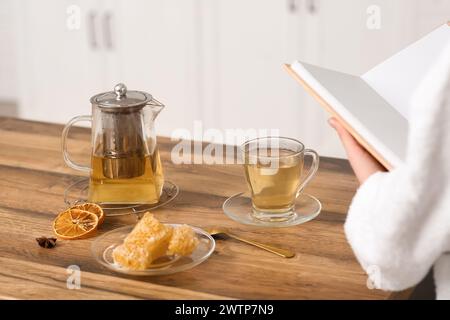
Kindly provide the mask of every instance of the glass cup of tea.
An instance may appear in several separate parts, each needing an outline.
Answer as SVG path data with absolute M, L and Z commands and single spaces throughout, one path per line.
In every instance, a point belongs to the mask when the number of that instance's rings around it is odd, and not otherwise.
M 281 137 L 265 137 L 247 141 L 241 147 L 245 176 L 251 193 L 252 207 L 253 207 L 252 214 L 255 219 L 267 222 L 278 222 L 287 221 L 295 217 L 295 205 L 297 197 L 301 194 L 304 188 L 312 178 L 318 169 L 319 163 L 319 156 L 314 150 L 306 149 L 302 143 L 294 139 Z M 308 171 L 304 174 L 304 160 L 307 155 L 312 157 L 312 162 Z

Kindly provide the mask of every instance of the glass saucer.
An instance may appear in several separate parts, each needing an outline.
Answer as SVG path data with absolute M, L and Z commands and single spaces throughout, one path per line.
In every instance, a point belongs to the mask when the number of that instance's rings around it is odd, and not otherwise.
M 175 199 L 179 192 L 178 186 L 169 181 L 165 181 L 163 187 L 159 202 L 154 204 L 114 204 L 98 203 L 103 209 L 106 216 L 121 216 L 131 214 L 138 214 L 161 207 L 168 204 L 174 199 Z M 81 179 L 73 183 L 66 188 L 64 194 L 64 201 L 68 206 L 72 206 L 86 202 L 87 202 L 87 198 L 89 185 L 89 178 L 81 178 Z
M 92 244 L 91 251 L 96 261 L 110 270 L 124 274 L 142 276 L 151 276 L 172 274 L 190 269 L 206 260 L 211 255 L 215 248 L 215 241 L 209 234 L 200 228 L 192 227 L 199 240 L 198 246 L 190 256 L 167 256 L 156 260 L 152 267 L 144 270 L 132 270 L 124 268 L 115 263 L 112 257 L 112 252 L 114 248 L 122 244 L 124 239 L 132 230 L 135 226 L 131 225 L 112 230 L 98 237 Z M 175 227 L 179 224 L 166 224 Z
M 228 217 L 240 223 L 248 225 L 264 227 L 287 227 L 301 224 L 311 220 L 318 216 L 321 210 L 322 206 L 318 199 L 308 194 L 302 193 L 297 199 L 295 205 L 295 213 L 289 220 L 281 221 L 265 221 L 257 219 L 252 214 L 253 209 L 250 194 L 247 192 L 243 192 L 234 195 L 227 199 L 223 204 L 223 211 Z

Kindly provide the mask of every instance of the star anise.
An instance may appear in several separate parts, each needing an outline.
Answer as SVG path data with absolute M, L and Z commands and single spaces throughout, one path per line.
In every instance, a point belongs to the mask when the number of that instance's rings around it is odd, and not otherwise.
M 44 236 L 40 237 L 35 239 L 39 245 L 40 246 L 47 249 L 50 249 L 56 246 L 56 243 L 57 239 L 55 238 L 48 238 Z

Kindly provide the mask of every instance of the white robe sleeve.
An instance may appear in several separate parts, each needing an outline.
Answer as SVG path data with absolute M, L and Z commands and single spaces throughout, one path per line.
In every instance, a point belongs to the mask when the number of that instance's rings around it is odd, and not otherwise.
M 377 288 L 394 291 L 401 290 L 415 285 L 423 278 L 435 262 L 445 251 L 449 250 L 450 208 L 450 89 L 448 78 L 450 66 L 450 54 L 440 60 L 439 67 L 434 68 L 421 87 L 415 101 L 414 113 L 410 121 L 410 130 L 407 157 L 405 164 L 388 173 L 375 173 L 358 190 L 352 202 L 345 225 L 346 236 L 358 260 Z
M 442 253 L 442 249 L 445 239 L 448 225 L 442 223 L 438 213 L 433 212 L 433 205 L 419 193 L 413 182 L 409 180 L 408 173 L 401 170 L 388 173 L 378 173 L 370 177 L 358 191 L 352 203 L 345 226 L 346 234 L 356 256 L 376 287 L 386 290 L 401 290 L 417 284 L 426 274 L 436 260 Z

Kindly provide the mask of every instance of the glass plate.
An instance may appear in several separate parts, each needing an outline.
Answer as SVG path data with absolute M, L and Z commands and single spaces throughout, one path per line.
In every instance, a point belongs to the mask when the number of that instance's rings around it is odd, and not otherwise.
M 174 199 L 175 199 L 179 192 L 178 186 L 169 181 L 165 181 L 163 187 L 159 202 L 154 204 L 106 204 L 98 203 L 103 209 L 106 216 L 121 216 L 131 214 L 138 214 L 161 207 L 168 204 Z M 64 201 L 67 205 L 72 206 L 86 202 L 87 202 L 87 197 L 89 185 L 89 178 L 82 178 L 69 185 L 64 192 Z
M 93 243 L 91 247 L 92 254 L 97 262 L 109 269 L 113 271 L 129 275 L 146 276 L 164 275 L 176 273 L 190 269 L 204 261 L 211 255 L 215 248 L 215 241 L 208 233 L 201 229 L 196 227 L 191 227 L 196 234 L 199 240 L 198 246 L 190 256 L 179 256 L 163 257 L 157 260 L 151 268 L 144 270 L 130 270 L 122 267 L 114 263 L 112 256 L 112 252 L 115 247 L 122 244 L 124 239 L 133 229 L 135 225 L 131 225 L 112 230 L 98 237 Z M 180 224 L 166 224 L 175 227 Z
M 287 227 L 301 224 L 311 220 L 318 216 L 321 210 L 322 206 L 318 199 L 308 194 L 303 193 L 296 199 L 295 210 L 295 214 L 289 220 L 276 222 L 277 221 L 272 222 L 256 219 L 252 214 L 253 209 L 250 194 L 247 192 L 243 192 L 234 195 L 227 199 L 223 204 L 223 211 L 228 217 L 240 223 L 248 225 L 264 227 Z

